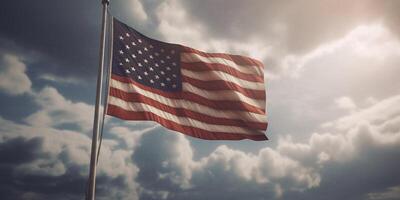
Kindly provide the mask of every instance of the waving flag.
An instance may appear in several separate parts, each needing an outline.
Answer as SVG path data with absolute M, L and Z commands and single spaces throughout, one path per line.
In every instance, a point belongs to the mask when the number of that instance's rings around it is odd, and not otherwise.
M 107 114 L 126 120 L 149 120 L 157 122 L 166 128 L 199 138 L 213 140 L 238 140 L 242 139 L 261 140 L 267 139 L 264 133 L 267 127 L 265 107 L 265 90 L 263 74 L 263 64 L 257 60 L 243 56 L 218 53 L 207 53 L 180 45 L 162 42 L 147 37 L 114 18 L 113 23 L 113 44 L 112 69 Z

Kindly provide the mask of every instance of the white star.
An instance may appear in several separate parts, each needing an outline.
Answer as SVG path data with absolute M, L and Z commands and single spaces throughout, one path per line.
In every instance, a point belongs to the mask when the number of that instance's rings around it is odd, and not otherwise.
M 122 66 L 124 64 L 120 62 L 119 65 Z
M 171 69 L 170 67 L 166 67 L 166 68 L 169 72 Z
M 155 66 L 158 67 L 159 66 L 158 63 L 155 63 Z
M 126 73 L 130 73 L 129 69 L 126 69 L 125 71 Z
M 125 48 L 129 50 L 130 48 L 128 45 L 124 46 L 127 47 Z
M 144 49 L 145 51 L 149 51 L 148 50 L 145 46 Z
M 164 71 L 160 71 L 160 72 L 163 76 L 165 73 Z
M 137 76 L 140 81 L 141 79 L 143 78 L 139 75 Z
M 159 53 L 156 52 L 155 55 L 158 56 L 159 56 Z
M 149 45 L 150 48 L 153 48 L 153 45 Z
M 121 40 L 125 39 L 121 36 L 118 38 Z
M 172 58 L 170 56 L 166 56 L 167 60 L 168 59 Z
M 129 68 L 133 71 L 135 71 L 137 70 L 133 67 Z
M 147 70 L 146 72 L 145 70 L 144 75 L 146 75 L 147 77 L 148 73 Z
M 124 34 L 128 37 L 130 37 L 129 33 Z
M 171 64 L 174 66 L 176 66 L 176 63 L 174 62 Z
M 154 71 L 154 70 L 151 66 L 149 69 L 150 71 Z
M 142 51 L 140 50 L 137 51 L 139 52 L 137 53 L 142 54 Z
M 171 80 L 168 76 L 166 79 L 167 81 L 171 81 Z
M 142 43 L 142 40 L 140 39 L 137 40 L 139 41 L 137 42 Z
M 165 83 L 161 82 L 161 86 L 164 87 L 165 85 Z
M 156 77 L 154 78 L 159 79 L 159 76 L 157 75 L 154 76 Z
M 164 60 L 160 60 L 161 63 L 165 63 Z
M 171 54 L 175 54 L 175 51 L 173 50 L 171 50 Z
M 150 78 L 150 82 L 153 84 L 155 82 L 151 79 Z
M 177 76 L 176 74 L 172 74 L 172 75 L 175 79 Z
M 118 52 L 122 55 L 124 52 L 121 50 Z
M 149 58 L 153 59 L 154 58 L 151 54 L 149 57 Z
M 134 42 L 130 43 L 134 46 L 136 46 L 136 43 Z
M 175 88 L 177 87 L 176 84 L 173 84 L 172 87 Z
M 126 63 L 129 63 L 130 61 L 127 57 L 125 60 Z
M 134 54 L 130 55 L 134 58 L 136 58 L 136 55 Z
M 142 67 L 142 64 L 140 63 L 137 64 L 139 65 L 137 66 Z
M 147 63 L 148 63 L 147 59 L 144 59 L 144 62 Z

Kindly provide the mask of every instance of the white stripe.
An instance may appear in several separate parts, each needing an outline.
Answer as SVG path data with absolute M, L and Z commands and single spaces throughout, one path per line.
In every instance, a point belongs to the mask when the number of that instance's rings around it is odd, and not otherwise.
M 230 119 L 236 119 L 245 121 L 254 122 L 267 123 L 266 115 L 249 112 L 243 111 L 218 110 L 190 101 L 182 99 L 171 99 L 149 91 L 140 88 L 132 84 L 120 82 L 111 78 L 110 87 L 118 89 L 128 93 L 137 93 L 152 99 L 168 106 L 176 108 L 181 108 L 189 110 L 211 116 Z
M 239 92 L 232 90 L 220 90 L 214 91 L 201 89 L 187 82 L 183 82 L 182 85 L 182 90 L 184 91 L 193 93 L 208 99 L 213 100 L 220 100 L 239 101 L 244 102 L 251 105 L 261 109 L 265 109 L 265 100 L 259 100 L 251 98 L 248 97 Z
M 235 76 L 233 76 L 224 72 L 218 71 L 211 71 L 195 72 L 188 70 L 184 69 L 180 69 L 182 74 L 191 78 L 204 81 L 221 80 L 234 83 L 240 86 L 240 87 L 255 90 L 265 90 L 265 86 L 264 83 L 256 82 L 249 81 L 241 79 Z
M 239 71 L 244 73 L 251 74 L 261 75 L 263 74 L 263 70 L 259 67 L 250 65 L 246 66 L 242 65 L 239 65 L 228 59 L 226 59 L 218 57 L 207 57 L 194 53 L 181 53 L 181 61 L 189 63 L 194 62 L 195 62 L 216 63 L 225 65 L 226 66 L 231 67 Z
M 250 135 L 254 135 L 263 134 L 263 131 L 257 130 L 251 130 L 239 127 L 222 125 L 217 125 L 205 123 L 197 120 L 186 117 L 179 117 L 170 113 L 161 110 L 148 104 L 127 102 L 121 99 L 111 96 L 110 95 L 109 104 L 120 107 L 125 110 L 131 111 L 142 112 L 150 112 L 155 114 L 163 118 L 174 122 L 184 126 L 188 126 L 198 128 L 209 131 L 214 132 L 226 132 L 234 134 L 237 133 Z

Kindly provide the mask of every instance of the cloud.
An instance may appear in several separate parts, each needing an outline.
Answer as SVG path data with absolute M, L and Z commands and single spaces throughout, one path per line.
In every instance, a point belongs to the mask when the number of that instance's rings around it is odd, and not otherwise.
M 0 90 L 8 94 L 13 95 L 19 95 L 30 91 L 32 83 L 28 76 L 26 74 L 26 65 L 21 59 L 14 55 L 8 54 L 1 55 L 0 66 L 1 66 L 0 73 Z
M 394 186 L 396 187 L 391 187 L 382 192 L 371 193 L 367 194 L 369 200 L 392 200 L 397 199 L 400 195 L 400 186 Z
M 4 46 L 5 50 L 11 48 L 16 50 L 18 55 L 24 53 L 31 54 L 35 51 L 33 59 L 38 66 L 35 70 L 41 73 L 48 73 L 60 76 L 71 76 L 83 78 L 92 81 L 96 77 L 93 72 L 97 69 L 98 63 L 98 45 L 99 43 L 101 14 L 100 3 L 94 4 L 88 2 L 76 1 L 70 1 L 67 3 L 56 3 L 50 0 L 44 0 L 40 6 L 30 1 L 22 0 L 17 0 L 9 3 L 7 9 L 1 9 L 3 16 L 0 21 L 3 26 L 0 32 L 0 42 L 7 39 L 12 45 Z M 18 9 L 19 13 L 10 11 Z M 23 8 L 19 5 L 25 5 Z M 29 30 L 29 34 L 25 33 Z
M 39 92 L 32 95 L 35 101 L 40 107 L 41 109 L 34 113 L 33 113 L 26 118 L 25 121 L 32 125 L 44 127 L 52 127 L 65 126 L 72 125 L 72 129 L 76 125 L 79 129 L 85 132 L 89 132 L 91 130 L 93 121 L 93 113 L 94 109 L 93 106 L 80 102 L 75 103 L 71 101 L 64 98 L 55 88 L 49 87 L 45 87 Z
M 134 18 L 139 20 L 140 21 L 144 21 L 148 19 L 148 17 L 146 11 L 145 11 L 143 6 L 141 2 L 138 0 L 132 0 L 130 1 L 131 3 L 131 8 L 134 14 Z
M 85 183 L 87 178 L 89 161 L 90 147 L 91 142 L 90 138 L 83 134 L 78 132 L 54 128 L 31 125 L 25 125 L 16 123 L 0 118 L 0 156 L 2 160 L 0 167 L 6 175 L 2 176 L 4 181 L 0 181 L 0 185 L 9 188 L 8 192 L 0 190 L 0 195 L 6 199 L 22 198 L 24 195 L 36 197 L 32 199 L 41 199 L 49 197 L 58 199 L 62 199 L 63 194 L 67 195 L 66 199 L 81 199 L 84 195 Z M 100 157 L 101 162 L 98 167 L 98 176 L 97 181 L 99 199 L 119 198 L 126 199 L 137 199 L 140 188 L 136 183 L 135 179 L 138 169 L 130 158 L 134 149 L 130 149 L 121 148 L 116 141 L 105 139 L 102 146 Z M 39 182 L 43 183 L 42 187 L 35 187 L 28 191 L 23 188 L 36 184 Z
M 75 77 L 63 77 L 52 74 L 43 74 L 39 76 L 39 78 L 44 80 L 57 83 L 66 84 L 84 84 L 84 82 L 82 80 Z
M 305 54 L 300 56 L 293 54 L 286 55 L 282 61 L 282 66 L 287 69 L 292 69 L 292 75 L 298 76 L 300 71 L 306 66 L 310 66 L 317 61 L 322 60 L 328 60 L 324 59 L 333 55 L 337 58 L 340 56 L 342 60 L 341 65 L 346 62 L 357 61 L 357 60 L 368 59 L 375 63 L 382 62 L 387 59 L 392 59 L 400 54 L 400 44 L 395 36 L 388 31 L 382 24 L 376 23 L 377 24 L 362 25 L 355 28 L 348 33 L 343 37 L 328 43 L 321 44 L 311 51 Z M 357 68 L 357 72 L 360 66 L 352 64 L 352 67 Z M 367 72 L 373 71 L 370 68 Z M 351 61 L 347 58 L 351 57 Z
M 220 146 L 210 154 L 198 160 L 194 160 L 193 155 L 193 150 L 187 139 L 183 135 L 175 133 L 163 133 L 158 126 L 141 137 L 140 143 L 133 155 L 133 159 L 139 168 L 138 181 L 147 193 L 142 193 L 142 198 L 148 197 L 149 193 L 153 195 L 163 191 L 170 191 L 166 198 L 179 199 L 185 199 L 187 192 L 191 193 L 191 199 L 201 199 L 205 197 L 214 198 L 231 190 L 235 191 L 242 187 L 255 187 L 260 189 L 264 187 L 273 187 L 274 191 L 269 191 L 271 196 L 280 196 L 286 190 L 303 190 L 319 186 L 320 176 L 311 168 L 307 168 L 297 161 L 289 158 L 270 148 L 264 148 L 257 154 L 246 153 L 241 151 L 232 149 L 224 145 Z M 224 188 L 217 187 L 224 184 Z M 235 199 L 235 194 L 231 197 Z M 196 195 L 197 191 L 201 193 Z
M 345 110 L 354 111 L 357 107 L 356 105 L 351 98 L 347 97 L 341 97 L 337 99 L 336 98 L 335 102 L 338 108 L 345 109 Z
M 27 124 L 14 122 L 0 117 L 0 152 L 2 175 L 2 181 L 0 181 L 0 188 L 8 188 L 0 191 L 0 196 L 5 199 L 42 199 L 46 198 L 61 199 L 81 199 L 84 194 L 85 185 L 88 174 L 89 159 L 91 139 L 87 136 L 92 124 L 93 106 L 80 102 L 73 102 L 63 96 L 54 88 L 48 86 L 37 92 L 32 90 L 30 95 L 38 106 L 37 110 L 26 118 Z M 98 167 L 97 190 L 100 199 L 120 198 L 125 199 L 137 199 L 142 188 L 134 181 L 139 170 L 131 158 L 141 134 L 148 130 L 136 131 L 130 140 L 125 141 L 130 130 L 128 124 L 121 128 L 120 123 L 110 123 L 105 131 L 110 139 L 104 138 L 100 155 L 101 162 Z M 38 182 L 44 183 L 34 187 Z M 26 187 L 32 188 L 29 192 Z

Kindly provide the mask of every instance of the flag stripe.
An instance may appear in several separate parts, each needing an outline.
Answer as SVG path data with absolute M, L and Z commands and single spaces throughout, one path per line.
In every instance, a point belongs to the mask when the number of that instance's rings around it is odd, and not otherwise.
M 207 57 L 217 57 L 222 58 L 233 61 L 235 63 L 239 65 L 245 65 L 254 66 L 259 68 L 263 70 L 264 69 L 264 65 L 259 61 L 255 59 L 248 57 L 240 55 L 227 54 L 223 53 L 208 53 L 197 50 L 189 47 L 181 46 L 183 51 L 184 52 L 191 53 L 195 53 L 202 56 Z
M 192 78 L 206 81 L 221 80 L 228 82 L 234 83 L 238 85 L 242 85 L 240 86 L 247 89 L 252 89 L 259 90 L 264 88 L 264 83 L 247 81 L 235 77 L 229 74 L 222 72 L 213 71 L 207 72 L 195 72 L 184 69 L 181 70 L 182 75 L 184 75 Z
M 259 75 L 262 75 L 263 73 L 262 69 L 254 65 L 253 66 L 249 65 L 239 65 L 235 63 L 231 60 L 226 58 L 216 57 L 208 57 L 194 53 L 181 53 L 181 61 L 187 63 L 199 62 L 210 63 L 215 63 L 224 65 L 228 67 L 230 67 L 244 73 Z
M 144 92 L 148 92 L 172 99 L 183 99 L 194 102 L 216 109 L 223 111 L 224 110 L 239 110 L 251 112 L 261 114 L 265 114 L 265 109 L 254 106 L 244 102 L 232 100 L 211 100 L 206 97 L 203 97 L 197 94 L 190 92 L 185 91 L 178 93 L 164 92 L 157 89 L 154 89 L 135 82 L 129 79 L 130 78 L 123 77 L 113 74 L 110 83 L 112 87 L 120 89 L 126 92 L 136 92 L 140 93 Z M 263 106 L 265 108 L 265 102 Z
M 146 112 L 142 112 L 128 111 L 113 105 L 109 105 L 107 112 L 107 114 L 126 120 L 151 120 L 159 123 L 163 126 L 169 129 L 184 133 L 193 137 L 210 140 L 234 140 L 249 139 L 257 141 L 267 140 L 268 138 L 263 134 L 253 135 L 239 134 L 235 133 L 219 132 L 212 132 L 205 130 L 193 127 L 183 126 L 171 121 L 160 117 L 152 113 Z
M 200 88 L 213 91 L 214 90 L 233 90 L 241 93 L 246 96 L 251 98 L 265 100 L 265 91 L 263 90 L 255 90 L 247 89 L 243 88 L 236 84 L 220 80 L 208 81 L 204 81 L 184 76 L 182 76 L 182 80 L 191 84 L 199 88 Z
M 181 68 L 193 71 L 219 71 L 224 72 L 244 80 L 263 83 L 264 81 L 263 76 L 252 74 L 250 74 L 244 73 L 235 69 L 222 64 L 214 63 L 195 62 L 189 63 L 182 62 L 181 64 Z
M 195 112 L 207 113 L 207 115 L 222 118 L 226 118 L 235 120 L 239 120 L 243 121 L 247 123 L 259 123 L 263 124 L 266 123 L 266 115 L 242 111 L 232 111 L 226 110 L 222 112 L 218 110 L 193 102 L 182 99 L 171 99 L 152 93 L 148 92 L 142 93 L 142 91 L 134 92 L 126 92 L 122 90 L 112 87 L 110 90 L 110 95 L 123 99 L 127 101 L 135 101 L 142 98 L 145 100 L 147 99 L 151 99 L 154 101 L 170 107 L 183 109 L 188 110 Z
M 211 124 L 220 125 L 227 125 L 241 127 L 246 127 L 252 129 L 256 129 L 265 130 L 267 124 L 265 123 L 254 122 L 250 122 L 240 119 L 228 118 L 230 117 L 234 117 L 234 115 L 221 117 L 213 116 L 200 113 L 201 110 L 194 111 L 187 109 L 179 107 L 175 107 L 164 104 L 155 100 L 139 94 L 135 93 L 127 93 L 114 89 L 110 91 L 110 95 L 114 97 L 118 98 L 129 103 L 137 103 L 139 102 L 144 104 L 149 105 L 172 114 L 182 117 L 188 117 L 193 119 Z
M 186 117 L 182 117 L 166 112 L 165 111 L 144 103 L 129 103 L 125 101 L 115 97 L 111 96 L 109 99 L 109 104 L 112 105 L 117 106 L 127 111 L 132 110 L 136 112 L 147 112 L 152 113 L 162 118 L 167 119 L 176 123 L 183 126 L 187 126 L 197 128 L 214 132 L 226 132 L 244 134 L 251 135 L 258 134 L 262 130 L 257 130 L 240 127 L 235 126 L 217 125 L 204 122 L 200 121 L 190 118 Z
M 183 82 L 183 88 L 184 92 L 190 92 L 191 94 L 195 94 L 204 98 L 207 99 L 215 101 L 225 100 L 245 103 L 252 106 L 263 109 L 265 108 L 265 100 L 259 100 L 247 97 L 241 93 L 237 92 L 233 90 L 223 90 L 217 91 L 207 90 L 201 89 L 187 82 Z

